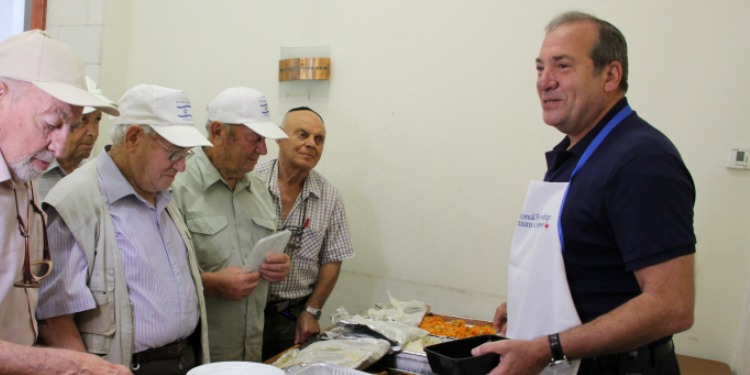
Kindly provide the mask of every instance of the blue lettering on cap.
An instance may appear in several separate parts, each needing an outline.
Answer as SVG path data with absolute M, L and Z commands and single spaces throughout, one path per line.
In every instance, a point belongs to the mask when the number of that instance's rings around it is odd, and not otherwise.
M 270 112 L 268 109 L 268 105 L 266 100 L 264 99 L 266 98 L 262 98 L 260 102 L 260 106 L 263 108 L 262 113 L 267 116 L 269 116 Z
M 178 102 L 176 108 L 178 109 L 178 113 L 177 116 L 182 119 L 185 120 L 192 120 L 192 116 L 190 112 L 191 106 L 189 102 L 188 103 L 184 102 Z M 186 103 L 184 104 L 179 104 L 181 103 Z

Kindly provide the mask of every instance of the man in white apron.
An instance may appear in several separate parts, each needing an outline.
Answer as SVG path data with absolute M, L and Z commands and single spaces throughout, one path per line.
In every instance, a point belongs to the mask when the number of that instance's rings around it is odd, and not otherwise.
M 547 34 L 536 62 L 538 74 L 537 87 L 542 106 L 544 121 L 566 134 L 566 138 L 547 154 L 548 170 L 543 181 L 531 181 L 512 243 L 509 270 L 508 302 L 497 309 L 495 327 L 510 339 L 482 345 L 472 351 L 476 355 L 492 351 L 501 355 L 501 363 L 490 374 L 679 374 L 671 335 L 689 329 L 693 321 L 695 236 L 693 230 L 693 210 L 695 191 L 692 179 L 677 150 L 664 135 L 640 118 L 630 107 L 625 96 L 627 89 L 627 49 L 624 37 L 613 25 L 586 14 L 571 11 L 556 18 L 547 26 Z

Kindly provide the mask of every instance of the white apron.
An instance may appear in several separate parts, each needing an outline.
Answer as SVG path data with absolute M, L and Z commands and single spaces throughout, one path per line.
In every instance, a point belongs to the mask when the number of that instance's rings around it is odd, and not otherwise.
M 562 255 L 563 249 L 562 229 L 559 222 L 565 197 L 569 186 L 568 182 L 555 182 L 531 181 L 512 241 L 510 254 L 507 311 L 508 315 L 507 338 L 530 340 L 550 334 L 563 331 L 582 324 L 573 302 L 568 284 Z M 586 149 L 571 175 L 571 180 L 609 133 L 626 117 L 633 112 L 627 105 L 609 122 Z M 572 362 L 572 367 L 555 369 L 546 368 L 541 374 L 576 374 L 580 363 L 579 359 Z

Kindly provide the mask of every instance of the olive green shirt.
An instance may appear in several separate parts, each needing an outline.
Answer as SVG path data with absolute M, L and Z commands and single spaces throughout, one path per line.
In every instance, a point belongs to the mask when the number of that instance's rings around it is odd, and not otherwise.
M 202 272 L 214 272 L 230 266 L 244 266 L 256 241 L 276 231 L 276 210 L 264 181 L 249 173 L 239 180 L 233 190 L 225 183 L 202 149 L 196 149 L 195 156 L 188 160 L 185 172 L 178 174 L 172 186 L 174 198 L 187 224 Z M 224 361 L 261 361 L 264 318 L 264 308 L 266 304 L 268 285 L 263 279 L 250 296 L 240 301 L 231 301 L 215 296 L 206 298 L 211 362 Z

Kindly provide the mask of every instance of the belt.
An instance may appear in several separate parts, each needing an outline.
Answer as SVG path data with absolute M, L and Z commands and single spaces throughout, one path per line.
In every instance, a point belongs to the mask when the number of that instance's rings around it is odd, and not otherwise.
M 138 353 L 133 354 L 132 361 L 133 366 L 136 366 L 142 363 L 146 363 L 158 360 L 162 360 L 180 358 L 183 352 L 190 346 L 187 340 L 185 339 L 162 347 L 149 349 Z
M 653 358 L 657 359 L 666 356 L 674 350 L 674 345 L 671 339 L 666 342 L 649 347 L 652 353 Z
M 268 302 L 265 309 L 270 309 L 273 311 L 280 312 L 286 310 L 287 308 L 297 306 L 306 302 L 309 296 L 305 296 L 297 299 L 281 300 L 272 302 Z
M 619 366 L 623 360 L 634 360 L 640 356 L 646 356 L 647 353 L 650 354 L 650 361 L 654 362 L 657 361 L 673 352 L 674 346 L 672 339 L 671 338 L 666 341 L 661 343 L 657 342 L 644 346 L 638 348 L 630 351 L 601 356 L 590 358 L 593 363 L 598 363 L 599 366 L 605 368 Z

